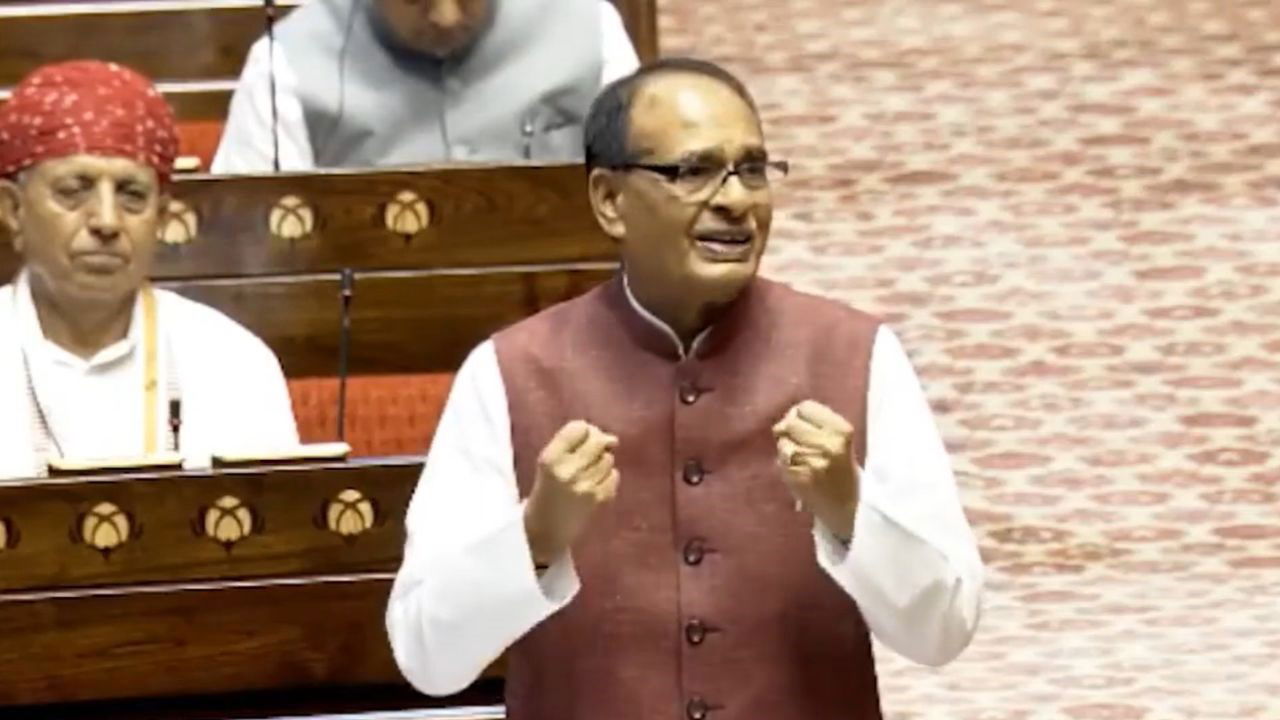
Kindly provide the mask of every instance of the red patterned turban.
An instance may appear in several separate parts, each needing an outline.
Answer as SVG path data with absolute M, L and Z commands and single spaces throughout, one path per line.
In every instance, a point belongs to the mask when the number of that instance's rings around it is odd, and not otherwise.
M 43 161 L 79 154 L 129 158 L 154 168 L 163 183 L 169 182 L 178 148 L 178 140 L 173 111 L 149 80 L 132 70 L 116 64 L 90 60 L 82 60 L 47 65 L 27 75 L 15 89 L 9 102 L 0 107 L 0 177 L 8 177 Z

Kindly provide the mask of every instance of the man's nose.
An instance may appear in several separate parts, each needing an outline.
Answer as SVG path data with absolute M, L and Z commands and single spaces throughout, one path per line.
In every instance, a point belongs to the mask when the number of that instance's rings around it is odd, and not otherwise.
M 103 183 L 96 188 L 94 199 L 89 208 L 88 227 L 94 236 L 105 242 L 111 242 L 117 239 L 121 232 L 121 214 L 118 197 L 115 189 L 112 185 Z
M 726 177 L 710 201 L 711 208 L 728 217 L 739 218 L 747 214 L 758 200 L 758 194 L 745 187 L 737 174 L 733 173 Z
M 445 29 L 452 29 L 462 23 L 464 16 L 459 0 L 435 0 L 432 4 L 427 18 L 433 25 Z

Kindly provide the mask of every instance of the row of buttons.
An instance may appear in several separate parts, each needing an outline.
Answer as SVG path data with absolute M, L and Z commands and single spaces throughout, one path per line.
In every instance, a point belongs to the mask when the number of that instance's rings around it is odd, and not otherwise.
M 683 549 L 683 561 L 690 566 L 699 566 L 708 551 L 703 538 L 693 538 L 686 543 Z M 696 646 L 702 644 L 712 629 L 699 619 L 695 618 L 688 621 L 684 628 L 684 636 L 689 645 Z M 699 486 L 708 474 L 697 459 L 690 459 L 684 464 L 681 475 L 683 482 L 690 486 Z M 701 697 L 695 696 L 686 703 L 686 715 L 689 720 L 706 720 L 713 707 Z M 680 384 L 678 395 L 680 402 L 686 405 L 694 405 L 703 392 L 690 382 Z

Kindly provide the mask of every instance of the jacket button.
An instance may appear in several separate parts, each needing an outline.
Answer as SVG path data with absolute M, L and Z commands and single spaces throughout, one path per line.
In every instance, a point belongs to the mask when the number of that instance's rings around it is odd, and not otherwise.
M 705 639 L 707 632 L 707 626 L 700 620 L 695 618 L 689 621 L 684 628 L 685 636 L 688 643 L 695 646 L 702 644 Z
M 697 459 L 692 459 L 685 462 L 682 472 L 683 481 L 690 486 L 696 486 L 702 483 L 705 478 L 706 471 Z
M 683 559 L 686 564 L 692 566 L 699 565 L 703 560 L 705 553 L 705 546 L 704 541 L 700 538 L 694 538 L 687 542 L 683 550 Z
M 686 715 L 689 720 L 704 720 L 708 717 L 709 707 L 705 700 L 700 697 L 694 697 L 688 701 L 686 708 Z
M 697 401 L 701 393 L 697 387 L 691 382 L 682 382 L 679 388 L 679 398 L 682 403 L 686 405 L 692 405 Z

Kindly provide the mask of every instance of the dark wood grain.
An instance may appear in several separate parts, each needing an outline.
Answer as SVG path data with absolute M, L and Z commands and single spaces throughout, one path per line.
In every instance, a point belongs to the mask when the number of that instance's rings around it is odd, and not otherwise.
M 411 172 L 327 172 L 263 176 L 182 178 L 175 182 L 174 195 L 196 212 L 198 236 L 189 243 L 159 247 L 153 274 L 157 279 L 206 278 L 334 272 L 347 268 L 365 270 L 453 268 L 611 260 L 617 250 L 598 228 L 586 199 L 585 174 L 581 166 L 545 166 L 441 168 Z M 404 189 L 415 192 L 431 209 L 430 226 L 410 238 L 387 230 L 383 222 L 385 205 Z M 272 208 L 285 196 L 304 198 L 315 220 L 314 233 L 290 241 L 273 235 L 269 223 Z M 0 278 L 11 277 L 18 263 L 8 243 L 0 241 Z
M 458 695 L 443 698 L 425 697 L 407 685 L 321 686 L 168 697 L 132 698 L 126 701 L 93 701 L 4 707 L 4 720 L 211 720 L 261 720 L 265 718 L 302 718 L 307 716 L 398 711 L 397 717 L 402 717 L 405 709 L 452 707 L 475 707 L 478 711 L 455 720 L 494 720 L 502 717 L 500 710 L 496 713 L 483 709 L 501 705 L 503 701 L 503 679 L 487 674 Z
M 222 717 L 252 717 L 252 693 L 263 690 L 262 704 L 280 714 L 338 709 L 316 704 L 314 695 L 345 688 L 362 699 L 342 701 L 350 709 L 410 708 L 431 704 L 408 689 L 394 663 L 385 634 L 385 608 L 403 544 L 403 515 L 420 466 L 419 457 L 371 461 L 185 473 L 179 472 L 21 482 L 0 487 L 0 516 L 20 531 L 21 541 L 0 553 L 0 716 L 149 718 L 210 717 L 178 712 L 194 696 L 237 710 Z M 189 523 L 192 507 L 233 492 L 266 518 L 257 535 L 227 551 L 197 538 Z M 105 558 L 72 545 L 67 519 L 105 499 L 129 513 L 142 534 Z M 347 543 L 317 529 L 312 518 L 323 498 L 349 487 L 366 490 L 385 521 Z M 485 674 L 498 676 L 504 667 L 499 661 Z M 129 704 L 150 697 L 147 711 Z M 50 715 L 49 703 L 67 709 Z
M 220 125 L 227 115 L 235 82 L 232 78 L 222 81 L 176 81 L 157 84 L 158 88 L 169 102 L 179 122 L 214 122 Z M 0 106 L 7 102 L 11 93 L 10 89 L 0 88 Z
M 200 219 L 199 239 L 163 254 L 157 277 L 193 277 L 333 271 L 346 267 L 364 270 L 411 268 L 467 267 L 534 262 L 564 262 L 605 259 L 615 253 L 592 217 L 586 195 L 585 172 L 579 165 L 448 168 L 394 172 L 331 172 L 228 178 L 203 176 L 183 179 L 175 186 L 175 195 L 194 209 Z M 273 207 L 287 194 L 301 198 L 314 210 L 315 232 L 304 238 L 290 241 L 273 236 L 268 221 Z M 429 207 L 430 223 L 421 233 L 408 237 L 387 230 L 384 221 L 385 207 L 400 191 L 414 191 Z
M 234 578 L 253 578 L 353 572 L 394 572 L 404 547 L 403 518 L 422 465 L 419 459 L 408 458 L 266 469 L 225 470 L 211 473 L 167 473 L 125 481 L 91 482 L 52 482 L 0 485 L 0 513 L 20 532 L 21 542 L 0 554 L 0 593 L 19 591 L 29 593 L 58 588 L 104 587 L 138 582 L 188 582 Z M 73 540 L 71 534 L 81 515 L 105 500 L 128 514 L 141 534 L 106 556 Z M 380 523 L 364 534 L 348 540 L 315 524 L 327 502 L 349 488 L 357 490 L 374 503 Z M 224 496 L 235 496 L 254 514 L 256 528 L 243 540 L 227 548 L 202 535 L 204 512 Z
M 363 368 L 380 368 L 375 372 L 439 372 L 455 370 L 475 346 L 498 330 L 550 306 L 583 293 L 612 276 L 613 268 L 522 272 L 489 272 L 484 274 L 435 276 L 415 274 L 358 276 L 353 325 L 352 360 Z
M 156 81 L 232 79 L 238 77 L 251 45 L 264 33 L 265 21 L 261 2 L 246 0 L 242 2 L 201 2 L 169 3 L 150 8 L 135 2 L 95 2 L 70 5 L 10 4 L 0 8 L 0 85 L 14 85 L 27 73 L 48 62 L 85 57 L 117 62 L 134 68 Z M 281 16 L 297 4 L 297 0 L 278 0 Z
M 657 0 L 613 0 L 623 19 L 641 62 L 650 62 L 657 59 L 660 55 L 657 12 Z
M 203 84 L 180 82 L 162 84 L 160 88 L 162 93 L 170 103 L 179 122 L 217 122 L 220 126 L 227 116 L 234 87 L 228 80 L 228 86 L 216 85 L 211 86 Z M 180 127 L 180 134 L 185 134 Z
M 189 694 L 208 694 L 270 688 L 402 683 L 386 639 L 383 618 L 390 587 L 389 578 L 284 585 L 174 590 L 25 601 L 0 598 L 0 668 L 0 705 Z
M 348 373 L 355 374 L 441 372 L 454 371 L 472 348 L 494 332 L 551 305 L 583 293 L 611 276 L 614 270 L 607 264 L 566 269 L 532 267 L 518 271 L 488 270 L 465 274 L 435 274 L 429 271 L 356 274 L 351 309 L 351 332 Z M 338 373 L 340 311 L 339 281 L 337 277 L 249 278 L 224 281 L 177 281 L 162 285 L 223 311 L 263 339 L 276 353 L 288 377 L 332 376 Z

